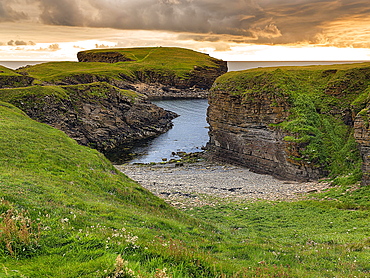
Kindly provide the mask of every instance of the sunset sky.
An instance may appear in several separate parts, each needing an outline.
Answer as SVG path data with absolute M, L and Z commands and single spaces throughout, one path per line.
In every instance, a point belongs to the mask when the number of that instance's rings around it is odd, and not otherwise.
M 370 0 L 364 0 L 10 0 L 0 0 L 0 60 L 6 61 L 25 60 L 76 60 L 76 52 L 87 49 L 113 47 L 164 46 L 175 46 L 188 48 L 207 53 L 214 57 L 230 61 L 264 61 L 345 60 L 370 60 Z

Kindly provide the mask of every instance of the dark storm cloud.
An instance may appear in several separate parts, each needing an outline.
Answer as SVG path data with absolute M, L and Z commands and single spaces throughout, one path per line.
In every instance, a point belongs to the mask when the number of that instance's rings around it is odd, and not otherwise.
M 345 19 L 349 21 L 353 18 L 368 18 L 370 14 L 370 2 L 366 0 L 227 0 L 89 0 L 22 0 L 36 3 L 40 9 L 39 20 L 46 24 L 53 25 L 100 27 L 123 29 L 172 31 L 183 33 L 179 38 L 210 41 L 227 40 L 237 42 L 267 43 L 280 44 L 304 42 L 315 43 L 325 40 L 325 30 L 330 24 Z M 16 14 L 12 14 L 9 5 L 0 3 L 0 16 L 14 18 Z
M 4 0 L 0 0 L 0 22 L 10 21 L 14 21 L 27 18 L 26 14 L 22 12 L 18 12 L 11 8 L 11 4 L 10 1 Z
M 39 18 L 46 24 L 54 25 L 73 26 L 79 26 L 83 25 L 84 16 L 81 10 L 77 4 L 80 1 L 70 0 L 41 0 L 40 5 L 42 12 Z

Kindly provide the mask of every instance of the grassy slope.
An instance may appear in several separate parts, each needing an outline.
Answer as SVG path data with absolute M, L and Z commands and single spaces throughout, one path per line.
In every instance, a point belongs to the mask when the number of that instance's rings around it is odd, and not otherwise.
M 28 277 L 105 277 L 114 270 L 114 261 L 119 253 L 132 263 L 130 267 L 153 276 L 157 268 L 167 268 L 182 278 L 195 273 L 200 277 L 205 273 L 213 271 L 205 257 L 196 251 L 191 255 L 190 249 L 204 243 L 208 245 L 212 237 L 203 240 L 204 229 L 200 227 L 201 223 L 181 214 L 113 168 L 109 161 L 96 151 L 79 145 L 61 132 L 48 126 L 31 120 L 19 110 L 7 103 L 0 103 L 0 139 L 1 145 L 0 182 L 1 190 L 0 213 L 13 212 L 8 218 L 14 219 L 17 229 L 11 229 L 12 225 L 5 225 L 7 217 L 3 214 L 0 223 L 0 263 L 1 267 L 0 274 L 21 275 Z M 25 215 L 32 220 L 27 236 L 21 228 Z M 165 246 L 170 240 L 174 247 L 170 250 Z M 37 226 L 39 222 L 41 236 L 38 240 Z M 11 230 L 11 238 L 6 237 L 6 230 Z M 22 241 L 22 235 L 28 239 Z
M 229 204 L 190 210 L 188 217 L 170 207 L 115 170 L 105 158 L 96 151 L 78 145 L 61 132 L 31 120 L 19 110 L 6 103 L 0 103 L 0 184 L 1 190 L 0 213 L 11 210 L 20 228 L 25 215 L 32 219 L 29 235 L 30 242 L 25 243 L 14 237 L 12 242 L 13 258 L 4 244 L 7 240 L 1 232 L 0 277 L 108 277 L 114 277 L 114 263 L 118 253 L 129 262 L 128 267 L 145 277 L 154 277 L 157 268 L 167 268 L 173 277 L 220 277 L 221 273 L 230 274 L 237 271 L 237 277 L 368 277 L 370 272 L 370 242 L 369 187 L 337 187 L 325 193 L 313 195 L 316 200 L 296 202 L 259 202 L 240 204 Z M 41 236 L 38 240 L 37 223 L 41 226 Z M 4 213 L 0 229 L 4 231 Z M 213 262 L 218 266 L 215 270 L 212 266 Z
M 100 50 L 106 52 L 110 51 L 117 52 L 122 52 L 134 61 L 123 62 L 111 64 L 109 63 L 101 63 L 91 62 L 87 63 L 71 62 L 55 62 L 45 63 L 33 66 L 20 70 L 39 80 L 50 82 L 54 82 L 65 79 L 65 77 L 77 74 L 91 74 L 116 79 L 120 79 L 123 74 L 131 78 L 135 78 L 135 71 L 140 70 L 140 71 L 151 70 L 164 74 L 170 74 L 174 73 L 177 77 L 184 78 L 193 70 L 195 66 L 201 67 L 205 66 L 210 67 L 215 67 L 214 59 L 205 54 L 186 49 L 178 48 L 157 47 L 155 48 L 147 47 L 149 48 L 143 48 Z M 99 50 L 93 50 L 89 52 L 99 52 Z
M 289 202 L 267 202 L 263 201 L 250 203 L 229 204 L 193 209 L 187 213 L 219 226 L 220 230 L 228 230 L 232 235 L 227 242 L 219 243 L 209 247 L 210 251 L 229 260 L 240 273 L 235 277 L 300 277 L 304 278 L 321 277 L 370 277 L 370 187 L 359 188 L 353 187 L 338 187 L 323 193 L 314 195 L 316 200 L 312 200 Z
M 270 68 L 258 69 L 236 72 L 230 72 L 218 78 L 214 89 L 220 89 L 238 95 L 242 95 L 246 98 L 252 98 L 267 95 L 274 99 L 287 98 L 292 107 L 291 111 L 292 116 L 278 126 L 294 134 L 294 136 L 286 137 L 286 140 L 305 145 L 301 150 L 300 157 L 291 157 L 295 160 L 305 160 L 312 164 L 326 168 L 330 173 L 330 177 L 346 176 L 346 178 L 338 178 L 338 182 L 353 183 L 361 178 L 361 159 L 356 147 L 356 143 L 353 138 L 351 129 L 341 121 L 343 111 L 350 109 L 356 114 L 368 106 L 370 98 L 370 63 L 361 64 L 318 66 Z

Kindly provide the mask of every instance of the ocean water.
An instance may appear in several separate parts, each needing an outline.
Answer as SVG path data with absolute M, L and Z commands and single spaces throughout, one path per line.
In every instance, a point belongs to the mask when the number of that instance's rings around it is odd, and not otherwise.
M 174 125 L 169 131 L 150 141 L 144 146 L 138 147 L 132 150 L 131 153 L 141 154 L 130 162 L 132 163 L 141 163 L 160 162 L 164 159 L 178 158 L 178 156 L 173 154 L 179 152 L 200 152 L 209 140 L 208 133 L 208 124 L 206 121 L 206 114 L 208 106 L 208 101 L 205 99 L 187 99 L 183 100 L 171 100 L 153 101 L 154 104 L 166 110 L 170 110 L 180 115 L 172 121 Z
M 30 65 L 34 65 L 46 62 L 47 61 L 0 61 L 0 65 L 14 70 L 24 66 Z

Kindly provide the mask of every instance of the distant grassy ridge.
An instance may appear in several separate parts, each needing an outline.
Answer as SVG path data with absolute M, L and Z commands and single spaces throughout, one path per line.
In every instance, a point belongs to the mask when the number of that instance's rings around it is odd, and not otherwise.
M 28 75 L 40 81 L 47 82 L 57 83 L 62 81 L 69 77 L 76 75 L 91 75 L 101 79 L 130 80 L 138 80 L 138 72 L 153 72 L 164 77 L 170 77 L 182 79 L 187 79 L 194 69 L 204 67 L 213 68 L 217 67 L 217 59 L 211 57 L 205 54 L 186 49 L 178 48 L 156 47 L 149 47 L 147 48 L 107 49 L 101 50 L 92 50 L 86 51 L 83 53 L 117 52 L 121 53 L 134 61 L 113 63 L 91 62 L 56 62 L 44 63 L 28 67 L 18 70 L 18 72 Z
M 282 129 L 293 135 L 284 139 L 300 146 L 299 155 L 290 157 L 294 160 L 304 160 L 313 165 L 324 168 L 329 171 L 331 177 L 345 177 L 346 182 L 353 183 L 361 178 L 361 158 L 353 134 L 353 119 L 355 115 L 369 108 L 370 94 L 370 63 L 322 66 L 289 67 L 254 69 L 237 72 L 230 72 L 218 78 L 212 90 L 219 90 L 242 96 L 248 100 L 252 100 L 265 97 L 275 100 L 272 105 L 281 105 L 281 100 L 288 101 L 290 117 L 274 127 Z

